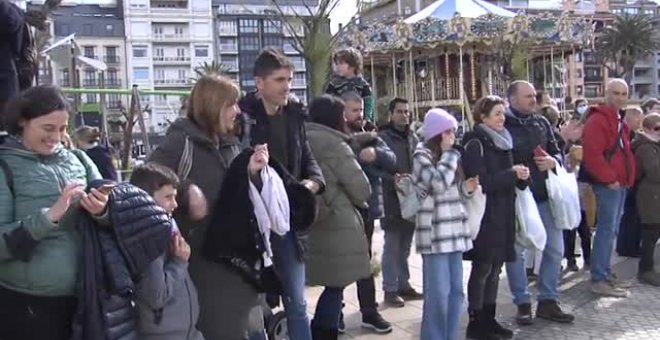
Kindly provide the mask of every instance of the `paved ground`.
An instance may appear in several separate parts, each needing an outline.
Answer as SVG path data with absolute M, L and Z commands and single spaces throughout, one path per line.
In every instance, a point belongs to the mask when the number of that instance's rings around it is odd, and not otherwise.
M 633 340 L 660 340 L 660 289 L 642 285 L 634 279 L 630 297 L 624 299 L 616 298 L 598 298 L 589 292 L 588 274 L 581 271 L 576 273 L 565 273 L 562 282 L 562 307 L 576 315 L 576 322 L 572 325 L 560 325 L 537 319 L 533 326 L 521 327 L 514 324 L 515 307 L 512 303 L 505 274 L 503 272 L 498 301 L 498 319 L 516 331 L 515 339 L 558 340 L 562 339 L 579 340 L 584 339 Z M 361 322 L 355 285 L 347 288 L 345 295 L 347 333 L 339 339 L 382 340 L 406 340 L 419 339 L 422 305 L 421 301 L 407 303 L 406 307 L 397 309 L 381 307 L 381 311 L 384 317 L 394 325 L 394 331 L 387 335 L 378 335 L 359 327 Z M 615 271 L 620 277 L 633 279 L 636 273 L 637 260 L 615 257 Z M 411 279 L 413 286 L 422 290 L 421 256 L 414 254 L 411 258 Z M 307 294 L 310 313 L 313 313 L 321 288 L 308 288 Z M 382 247 L 382 232 L 378 231 L 374 237 L 374 248 L 380 255 Z M 470 262 L 464 262 L 464 284 L 469 274 Z M 377 298 L 382 301 L 381 278 L 377 277 L 378 290 Z M 463 327 L 465 327 L 467 315 L 463 313 Z

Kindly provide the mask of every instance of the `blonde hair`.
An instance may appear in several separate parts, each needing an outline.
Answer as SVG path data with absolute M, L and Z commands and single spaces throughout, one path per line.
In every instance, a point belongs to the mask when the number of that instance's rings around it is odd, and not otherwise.
M 186 116 L 208 135 L 213 139 L 219 134 L 229 131 L 233 128 L 225 126 L 221 118 L 223 110 L 228 106 L 236 104 L 241 93 L 239 87 L 231 78 L 221 75 L 206 75 L 199 79 L 196 83 L 187 101 L 187 111 Z

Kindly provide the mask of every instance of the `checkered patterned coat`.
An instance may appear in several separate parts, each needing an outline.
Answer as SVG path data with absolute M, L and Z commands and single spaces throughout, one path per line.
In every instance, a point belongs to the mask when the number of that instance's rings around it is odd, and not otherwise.
M 458 252 L 464 252 L 472 248 L 472 240 L 466 224 L 467 216 L 463 203 L 463 198 L 466 194 L 461 190 L 462 182 L 455 181 L 460 155 L 459 151 L 453 149 L 443 152 L 438 162 L 434 164 L 430 150 L 420 143 L 414 153 L 412 175 L 417 187 L 427 194 L 422 200 L 421 206 L 416 218 L 416 226 L 415 235 L 417 252 L 423 254 L 432 254 Z

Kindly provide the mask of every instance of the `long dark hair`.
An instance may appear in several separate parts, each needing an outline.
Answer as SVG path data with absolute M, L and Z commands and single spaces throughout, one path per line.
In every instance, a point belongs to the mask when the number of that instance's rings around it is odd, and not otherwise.
M 309 110 L 311 121 L 331 128 L 344 133 L 346 130 L 346 124 L 344 116 L 345 103 L 340 98 L 327 94 L 313 99 L 309 106 Z

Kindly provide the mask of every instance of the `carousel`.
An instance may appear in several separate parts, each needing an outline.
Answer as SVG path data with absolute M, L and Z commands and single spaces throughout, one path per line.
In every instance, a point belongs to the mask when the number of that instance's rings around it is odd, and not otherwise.
M 409 17 L 392 21 L 360 22 L 346 29 L 339 40 L 341 47 L 355 47 L 363 53 L 366 71 L 371 82 L 379 114 L 383 112 L 382 105 L 394 97 L 402 97 L 408 99 L 416 119 L 430 107 L 443 107 L 457 113 L 458 118 L 469 118 L 469 105 L 482 96 L 491 94 L 502 95 L 510 81 L 523 79 L 528 80 L 560 101 L 566 96 L 565 86 L 568 56 L 592 43 L 593 27 L 591 19 L 568 12 L 533 15 L 522 13 L 514 13 L 481 0 L 439 0 Z

